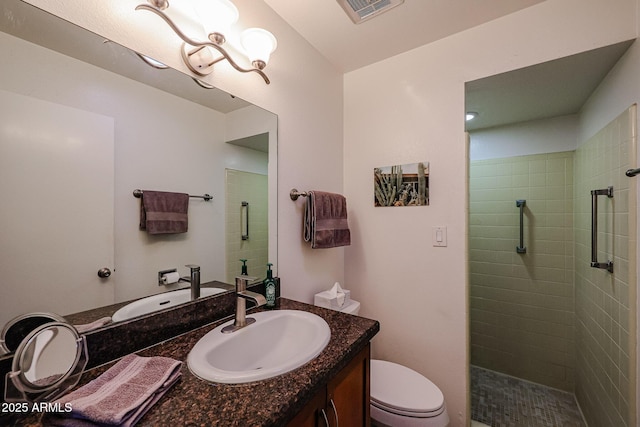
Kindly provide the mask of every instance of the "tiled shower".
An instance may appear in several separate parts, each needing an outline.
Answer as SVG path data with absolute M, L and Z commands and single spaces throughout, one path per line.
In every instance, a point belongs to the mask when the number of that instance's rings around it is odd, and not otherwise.
M 268 258 L 268 179 L 267 175 L 230 169 L 226 169 L 226 176 L 225 189 L 226 193 L 225 210 L 226 220 L 225 235 L 226 258 L 226 283 L 235 283 L 235 277 L 241 274 L 241 266 L 240 259 L 245 259 L 249 276 L 262 278 L 266 277 Z M 249 230 L 248 236 L 241 237 Z
M 628 426 L 635 415 L 635 290 L 636 266 L 636 178 L 625 177 L 625 170 L 634 167 L 636 110 L 634 105 L 574 151 L 470 161 L 469 237 L 471 365 L 574 394 L 589 427 Z M 613 186 L 613 197 L 597 196 L 597 257 L 600 262 L 613 261 L 613 272 L 591 267 L 592 207 L 591 190 Z M 516 200 L 526 200 L 523 212 L 523 243 L 527 253 L 518 253 L 515 248 L 520 245 L 520 218 Z

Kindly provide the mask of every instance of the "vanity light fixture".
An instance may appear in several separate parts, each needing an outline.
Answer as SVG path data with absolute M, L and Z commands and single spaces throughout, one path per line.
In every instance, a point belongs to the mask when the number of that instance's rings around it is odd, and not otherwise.
M 469 111 L 471 112 L 467 112 L 465 117 L 466 119 L 466 121 L 470 121 L 478 117 L 479 114 L 476 112 L 475 112 Z
M 215 87 L 215 86 L 196 78 L 192 78 L 195 83 L 199 86 L 205 89 L 214 89 Z
M 211 73 L 215 64 L 226 59 L 233 68 L 242 73 L 255 72 L 263 78 L 266 84 L 270 83 L 269 77 L 262 71 L 266 66 L 271 54 L 277 47 L 277 41 L 271 33 L 263 29 L 251 28 L 244 31 L 241 35 L 241 44 L 237 50 L 244 53 L 252 64 L 252 68 L 244 68 L 237 63 L 223 46 L 227 41 L 227 36 L 238 19 L 239 15 L 237 8 L 230 0 L 199 0 L 190 2 L 194 7 L 187 10 L 184 2 L 176 4 L 183 4 L 182 8 L 178 6 L 169 6 L 168 0 L 147 0 L 149 4 L 139 4 L 135 10 L 147 10 L 161 17 L 183 42 L 182 49 L 182 57 L 187 67 L 195 74 L 199 76 L 205 76 Z M 195 32 L 195 36 L 190 35 Z
M 161 62 L 154 59 L 148 56 L 140 54 L 136 52 L 134 53 L 144 62 L 148 65 L 154 68 L 164 70 L 164 69 L 168 69 L 169 67 Z

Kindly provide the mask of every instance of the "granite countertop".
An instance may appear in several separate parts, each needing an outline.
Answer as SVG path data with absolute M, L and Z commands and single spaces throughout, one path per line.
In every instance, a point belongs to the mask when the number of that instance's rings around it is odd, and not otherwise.
M 290 372 L 271 379 L 234 385 L 206 382 L 191 374 L 186 363 L 187 355 L 196 342 L 208 332 L 229 319 L 218 321 L 138 352 L 142 356 L 164 356 L 183 361 L 182 377 L 162 399 L 156 403 L 137 425 L 142 426 L 174 425 L 187 426 L 275 426 L 284 425 L 298 413 L 311 398 L 361 350 L 365 347 L 380 329 L 377 321 L 338 312 L 286 299 L 279 298 L 278 309 L 290 309 L 307 311 L 318 315 L 326 320 L 331 330 L 331 339 L 327 346 L 317 358 Z M 88 371 L 83 376 L 81 384 L 85 384 L 98 376 L 115 362 Z M 47 415 L 34 425 L 47 425 Z M 263 311 L 260 307 L 249 312 Z

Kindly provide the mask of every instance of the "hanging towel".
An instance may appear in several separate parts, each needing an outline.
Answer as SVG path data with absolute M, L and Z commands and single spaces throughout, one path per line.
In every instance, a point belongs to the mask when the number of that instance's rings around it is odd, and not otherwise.
M 72 412 L 52 420 L 55 425 L 72 426 L 84 425 L 121 426 L 129 427 L 136 424 L 140 419 L 170 388 L 180 378 L 182 362 L 164 357 L 141 357 L 130 353 L 93 381 L 55 401 L 63 408 L 67 403 Z
M 150 234 L 186 233 L 188 229 L 188 218 L 187 213 L 189 202 L 189 195 L 185 193 L 177 193 L 153 191 L 144 190 L 142 196 L 140 216 L 140 229 L 145 230 Z
M 348 227 L 347 216 L 347 207 L 345 197 L 339 194 L 316 191 L 309 191 L 305 207 L 304 220 L 304 240 L 311 243 L 311 248 L 329 248 L 350 245 L 350 231 Z

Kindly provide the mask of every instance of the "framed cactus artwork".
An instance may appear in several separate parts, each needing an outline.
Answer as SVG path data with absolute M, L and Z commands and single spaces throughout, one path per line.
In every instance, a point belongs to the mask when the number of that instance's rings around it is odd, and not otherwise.
M 416 163 L 374 168 L 374 203 L 376 207 L 391 206 L 425 206 L 429 205 L 429 162 L 420 162 Z

